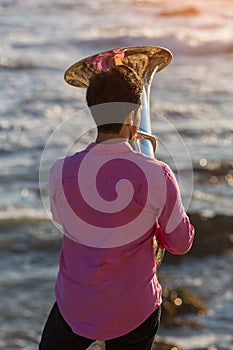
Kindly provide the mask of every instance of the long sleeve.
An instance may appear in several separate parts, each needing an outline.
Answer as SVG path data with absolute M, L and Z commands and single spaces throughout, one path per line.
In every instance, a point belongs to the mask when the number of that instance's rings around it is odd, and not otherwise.
M 164 166 L 164 172 L 166 184 L 166 197 L 165 204 L 158 218 L 158 222 L 159 226 L 158 231 L 158 239 L 160 246 L 164 248 L 173 254 L 185 254 L 191 247 L 193 242 L 194 236 L 194 229 L 190 222 L 182 204 L 182 202 L 178 185 L 174 175 L 168 166 Z
M 57 222 L 58 224 L 62 225 L 62 220 L 57 207 L 56 200 L 56 192 L 58 189 L 59 181 L 61 181 L 60 177 L 59 179 L 60 171 L 60 163 L 58 160 L 57 162 L 53 164 L 54 165 L 50 168 L 49 175 L 49 187 L 50 207 L 50 212 L 51 210 L 53 220 Z

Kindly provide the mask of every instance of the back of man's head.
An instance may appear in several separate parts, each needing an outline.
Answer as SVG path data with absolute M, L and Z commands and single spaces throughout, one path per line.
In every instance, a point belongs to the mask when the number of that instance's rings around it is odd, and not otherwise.
M 107 71 L 103 71 L 93 76 L 87 89 L 86 98 L 87 104 L 91 110 L 92 115 L 98 128 L 98 132 L 110 133 L 119 133 L 127 115 L 132 111 L 136 114 L 141 104 L 141 98 L 143 86 L 141 79 L 133 70 L 125 66 L 118 66 Z

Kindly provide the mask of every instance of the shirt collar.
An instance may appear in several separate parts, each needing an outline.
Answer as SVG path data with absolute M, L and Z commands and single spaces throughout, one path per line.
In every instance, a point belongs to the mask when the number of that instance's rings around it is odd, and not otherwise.
M 90 151 L 90 149 L 92 153 L 121 153 L 132 152 L 133 150 L 131 146 L 128 142 L 124 141 L 116 143 L 91 143 L 86 149 L 86 151 Z

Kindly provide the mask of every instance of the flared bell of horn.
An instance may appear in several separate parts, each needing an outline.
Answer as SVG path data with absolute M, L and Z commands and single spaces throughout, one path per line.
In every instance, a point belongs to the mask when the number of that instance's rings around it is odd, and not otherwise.
M 168 49 L 160 47 L 150 46 L 133 46 L 131 47 L 127 47 L 119 48 L 103 52 L 97 54 L 83 59 L 77 62 L 67 69 L 64 76 L 66 82 L 71 85 L 76 87 L 85 88 L 89 87 L 89 82 L 92 76 L 103 70 L 108 70 L 115 66 L 124 65 L 136 71 L 143 83 L 142 103 L 141 120 L 140 126 L 139 141 L 136 146 L 137 150 L 145 154 L 153 157 L 156 143 L 156 139 L 151 134 L 150 109 L 149 97 L 151 84 L 154 74 L 166 67 L 172 61 L 172 54 Z
M 145 85 L 150 85 L 155 72 L 158 72 L 167 66 L 171 62 L 172 56 L 171 52 L 167 49 L 161 47 L 147 46 L 135 46 L 133 47 L 125 47 L 99 53 L 93 56 L 90 56 L 79 61 L 74 64 L 66 70 L 64 77 L 67 83 L 76 87 L 86 88 L 89 84 L 90 79 L 94 73 L 95 74 L 103 70 L 107 70 L 114 66 L 121 65 L 125 65 L 135 70 L 142 80 Z
M 128 47 L 119 48 L 99 53 L 93 56 L 90 56 L 77 62 L 67 69 L 64 76 L 65 81 L 69 84 L 75 87 L 86 88 L 89 86 L 89 82 L 92 76 L 104 70 L 108 70 L 114 67 L 122 65 L 126 66 L 135 71 L 141 79 L 143 83 L 142 104 L 141 118 L 138 136 L 138 139 L 135 146 L 136 150 L 149 156 L 154 157 L 154 154 L 156 146 L 156 138 L 151 133 L 150 110 L 150 87 L 154 74 L 157 73 L 167 66 L 172 61 L 172 54 L 168 49 L 160 47 L 150 46 L 134 46 Z M 161 263 L 163 258 L 164 250 L 159 248 L 155 240 L 154 249 L 158 267 Z

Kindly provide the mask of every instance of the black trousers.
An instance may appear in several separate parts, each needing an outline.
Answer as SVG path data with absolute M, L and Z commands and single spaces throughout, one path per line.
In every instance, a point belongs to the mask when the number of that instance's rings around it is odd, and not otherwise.
M 39 346 L 39 350 L 86 350 L 95 340 L 80 336 L 73 332 L 62 316 L 58 308 L 57 303 L 55 303 L 50 313 L 44 328 Z M 106 350 L 151 350 L 154 338 L 159 326 L 161 312 L 159 307 L 138 327 L 130 332 L 120 337 L 105 341 Z

